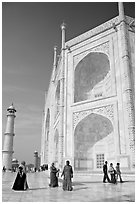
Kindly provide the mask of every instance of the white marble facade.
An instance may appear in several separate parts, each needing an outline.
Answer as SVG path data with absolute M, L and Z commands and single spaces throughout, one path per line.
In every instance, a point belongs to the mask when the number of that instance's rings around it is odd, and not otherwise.
M 135 38 L 134 25 L 130 26 L 130 24 L 134 19 L 126 16 L 123 22 L 119 15 L 105 23 L 65 43 L 65 47 L 61 50 L 60 59 L 56 63 L 56 56 L 54 56 L 54 65 L 48 92 L 46 93 L 45 104 L 45 108 L 43 118 L 43 126 L 41 144 L 41 164 L 49 164 L 54 161 L 60 169 L 68 158 L 76 171 L 102 171 L 102 165 L 105 160 L 114 163 L 114 167 L 118 161 L 121 163 L 121 169 L 124 171 L 134 171 L 135 165 L 135 141 L 134 108 L 134 70 L 135 64 L 134 60 L 135 50 L 134 52 L 135 45 L 134 40 Z M 64 35 L 64 29 L 61 35 Z

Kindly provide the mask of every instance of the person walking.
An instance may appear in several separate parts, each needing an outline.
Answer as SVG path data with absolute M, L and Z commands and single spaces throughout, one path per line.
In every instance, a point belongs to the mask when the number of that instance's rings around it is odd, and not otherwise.
M 121 176 L 120 165 L 120 163 L 117 163 L 116 167 L 117 179 L 117 181 L 119 176 L 120 179 L 120 183 L 123 183 Z
M 28 172 L 26 170 L 26 162 L 24 161 L 22 161 L 21 164 L 23 168 L 24 173 Z
M 107 162 L 106 160 L 103 166 L 103 171 L 104 175 L 103 179 L 103 183 L 106 183 L 106 178 L 109 183 L 110 181 L 108 174 Z
M 22 160 L 21 165 L 23 168 L 23 172 L 25 173 L 26 177 L 25 181 L 24 182 L 24 188 L 27 189 L 28 189 L 27 176 L 26 162 L 24 160 L 23 162 Z
M 3 172 L 6 172 L 6 168 L 7 167 L 3 166 Z
M 56 168 L 53 162 L 50 168 L 50 182 L 49 186 L 52 187 L 58 187 L 58 176 L 57 176 L 59 171 L 60 170 Z
M 64 167 L 63 171 L 61 175 L 61 177 L 64 176 L 63 181 L 63 190 L 66 191 L 64 190 L 71 191 L 73 190 L 72 185 L 73 171 L 72 166 L 71 166 L 69 161 L 66 161 L 66 165 Z
M 117 184 L 115 183 L 117 183 L 116 176 L 116 171 L 113 166 L 113 163 L 110 163 L 110 166 L 108 172 L 110 173 L 111 177 L 111 183 Z

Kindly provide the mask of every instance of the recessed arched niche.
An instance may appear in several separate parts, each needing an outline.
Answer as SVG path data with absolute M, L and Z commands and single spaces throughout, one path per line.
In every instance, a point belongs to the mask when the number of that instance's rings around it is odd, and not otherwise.
M 46 141 L 50 140 L 49 139 L 49 134 L 50 120 L 50 112 L 48 108 L 47 112 L 46 121 L 45 133 L 46 137 Z
M 77 65 L 75 69 L 74 86 L 74 103 L 86 100 L 90 100 L 102 97 L 105 97 L 111 93 L 111 82 L 110 69 L 110 65 L 108 57 L 106 54 L 99 52 L 91 52 L 80 61 Z
M 60 81 L 58 81 L 58 82 L 55 95 L 55 119 L 56 117 L 59 112 L 60 98 Z
M 75 169 L 80 170 L 83 168 L 87 168 L 89 160 L 90 161 L 94 161 L 94 157 L 95 153 L 94 151 L 94 147 L 96 147 L 100 150 L 101 145 L 103 146 L 107 143 L 103 141 L 108 137 L 108 141 L 111 135 L 112 137 L 113 131 L 113 126 L 111 121 L 107 118 L 101 115 L 93 113 L 91 113 L 91 114 L 87 116 L 78 123 L 75 129 L 74 134 L 74 153 L 75 165 Z M 84 167 L 79 164 L 83 162 L 84 163 Z M 90 165 L 89 168 L 90 170 Z

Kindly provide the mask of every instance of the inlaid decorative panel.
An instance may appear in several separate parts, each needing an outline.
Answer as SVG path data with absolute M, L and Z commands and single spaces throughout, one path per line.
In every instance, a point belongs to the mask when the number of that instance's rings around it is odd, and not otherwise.
M 114 119 L 114 105 L 112 104 L 110 105 L 108 105 L 97 108 L 93 108 L 93 109 L 86 110 L 75 112 L 73 114 L 73 128 L 75 128 L 78 123 L 84 118 L 90 114 L 92 113 L 96 113 L 106 117 L 113 123 Z

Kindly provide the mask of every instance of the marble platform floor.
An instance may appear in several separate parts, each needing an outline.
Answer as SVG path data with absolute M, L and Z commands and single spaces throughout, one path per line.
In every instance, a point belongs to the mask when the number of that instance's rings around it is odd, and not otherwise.
M 102 179 L 103 175 L 79 175 L 74 175 L 73 182 L 73 191 L 70 192 L 62 190 L 62 181 L 59 177 L 59 187 L 55 188 L 51 188 L 48 186 L 49 182 L 49 175 L 48 171 L 45 172 L 27 173 L 27 179 L 29 187 L 29 190 L 25 191 L 13 191 L 11 188 L 16 175 L 16 173 L 7 172 L 2 174 L 2 202 L 135 202 L 135 177 L 131 175 L 123 175 L 124 183 L 111 184 L 109 183 L 102 183 Z

